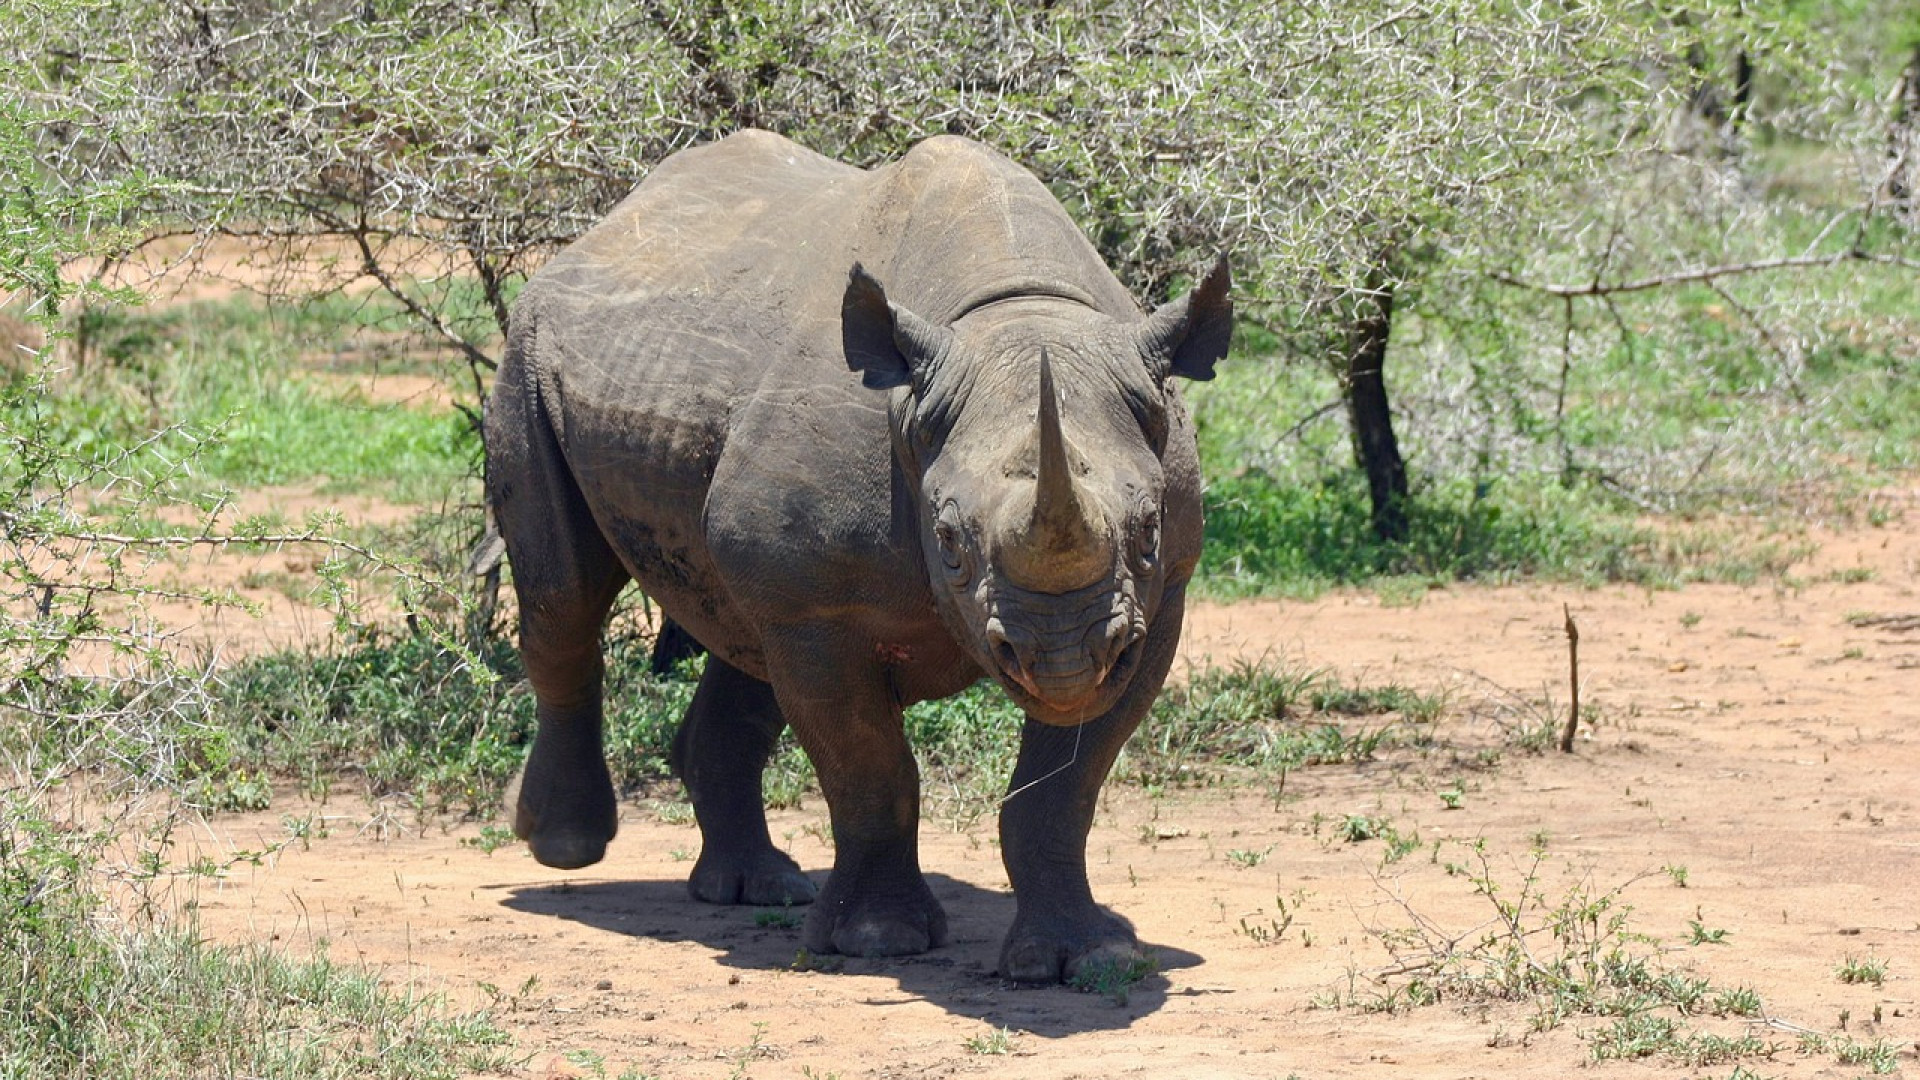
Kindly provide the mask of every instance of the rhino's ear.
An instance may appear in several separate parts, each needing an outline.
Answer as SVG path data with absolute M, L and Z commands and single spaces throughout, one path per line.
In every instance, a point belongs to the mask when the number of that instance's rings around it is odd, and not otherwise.
M 1181 299 L 1164 304 L 1149 316 L 1139 331 L 1142 350 L 1160 378 L 1175 374 L 1198 382 L 1213 379 L 1215 364 L 1227 354 L 1233 326 L 1233 309 L 1230 295 L 1231 277 L 1227 258 L 1222 254 L 1200 284 Z
M 878 390 L 911 384 L 918 388 L 924 379 L 924 372 L 947 348 L 952 333 L 889 301 L 880 283 L 858 263 L 853 264 L 841 311 L 843 348 L 849 369 L 862 373 L 864 386 Z

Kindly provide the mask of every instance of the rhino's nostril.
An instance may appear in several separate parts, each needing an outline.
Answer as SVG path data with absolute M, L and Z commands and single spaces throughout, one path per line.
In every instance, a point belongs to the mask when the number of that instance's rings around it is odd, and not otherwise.
M 1141 635 L 1130 619 L 1116 618 L 1107 622 L 1101 629 L 1101 637 L 1090 650 L 1099 677 L 1097 681 L 1104 682 L 1112 671 L 1123 664 L 1133 646 L 1139 641 Z
M 1003 640 L 996 643 L 993 648 L 995 659 L 1002 669 L 1014 677 L 1024 679 L 1025 672 L 1017 652 L 1010 643 Z
M 1009 675 L 1020 681 L 1025 681 L 1025 670 L 1019 653 L 996 620 L 988 624 L 986 630 L 989 646 L 996 663 Z

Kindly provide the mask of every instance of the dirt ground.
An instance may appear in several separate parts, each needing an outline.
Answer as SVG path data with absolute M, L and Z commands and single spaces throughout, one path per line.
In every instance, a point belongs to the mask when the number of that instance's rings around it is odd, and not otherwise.
M 655 805 L 628 805 L 608 861 L 583 873 L 546 870 L 514 843 L 489 851 L 480 823 L 431 822 L 367 806 L 281 804 L 268 814 L 213 819 L 203 843 L 256 850 L 286 836 L 282 815 L 313 815 L 324 835 L 199 888 L 197 913 L 206 934 L 298 949 L 323 940 L 334 958 L 372 965 L 396 985 L 446 993 L 457 1007 L 492 1009 L 514 1038 L 522 1077 L 617 1076 L 625 1069 L 661 1077 L 1359 1077 L 1558 1077 L 1591 1065 L 1590 1038 L 1612 1021 L 1583 1015 L 1535 1032 L 1536 1002 L 1479 1002 L 1462 995 L 1398 1012 L 1371 1011 L 1419 949 L 1387 950 L 1381 936 L 1415 927 L 1472 945 L 1494 910 L 1450 864 L 1474 864 L 1467 843 L 1483 840 L 1487 871 L 1506 899 L 1520 895 L 1536 845 L 1545 844 L 1535 886 L 1553 907 L 1577 890 L 1620 893 L 1638 949 L 1664 967 L 1759 992 L 1763 1018 L 1684 1017 L 1689 1031 L 1761 1037 L 1775 1052 L 1737 1062 L 1752 1077 L 1855 1077 L 1869 1069 L 1801 1049 L 1802 1030 L 1898 1047 L 1898 1075 L 1920 1072 L 1920 487 L 1898 493 L 1891 525 L 1809 533 L 1820 553 L 1790 581 L 1652 592 L 1632 588 L 1448 587 L 1395 607 L 1370 594 L 1204 607 L 1191 614 L 1186 649 L 1191 664 L 1272 657 L 1368 686 L 1394 681 L 1448 694 L 1428 750 L 1400 746 L 1367 763 L 1302 769 L 1285 781 L 1191 790 L 1110 789 L 1089 846 L 1095 894 L 1133 922 L 1160 966 L 1121 1001 L 1065 988 L 1013 988 L 993 972 L 1013 905 L 989 820 L 963 829 L 930 813 L 922 828 L 922 862 L 951 919 L 954 943 L 921 958 L 796 965 L 799 932 L 788 913 L 696 905 L 683 888 L 699 838 L 692 823 Z M 1516 748 L 1513 733 L 1566 707 L 1565 605 L 1579 624 L 1583 698 L 1599 717 L 1571 755 Z M 810 872 L 830 866 L 822 802 L 773 815 L 773 833 Z M 1737 1064 L 1656 1058 L 1598 1065 L 1606 1076 L 1732 1076 Z M 1421 845 L 1391 863 L 1383 839 L 1349 842 L 1336 827 L 1350 814 L 1380 818 Z M 1886 961 L 1884 984 L 1844 983 L 1835 970 L 1852 957 Z

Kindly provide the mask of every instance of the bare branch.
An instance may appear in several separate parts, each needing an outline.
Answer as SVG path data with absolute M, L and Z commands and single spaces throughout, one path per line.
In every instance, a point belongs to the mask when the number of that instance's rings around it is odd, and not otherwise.
M 1813 256 L 1791 256 L 1677 271 L 1612 283 L 1597 281 L 1575 285 L 1531 282 L 1502 271 L 1491 272 L 1486 276 L 1502 284 L 1559 297 L 1602 297 L 1647 291 L 1744 275 L 1790 269 L 1829 268 L 1852 262 L 1863 262 L 1920 271 L 1920 260 L 1880 253 L 1850 249 L 1833 255 Z

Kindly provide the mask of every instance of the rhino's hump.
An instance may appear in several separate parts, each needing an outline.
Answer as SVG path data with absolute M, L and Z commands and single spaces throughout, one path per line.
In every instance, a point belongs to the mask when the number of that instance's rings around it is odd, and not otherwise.
M 838 340 L 839 304 L 852 264 L 860 261 L 884 283 L 893 299 L 934 322 L 949 323 L 974 307 L 1013 295 L 1063 295 L 1122 318 L 1138 314 L 1132 300 L 1048 190 L 1028 172 L 982 145 L 949 135 L 922 142 L 898 161 L 867 172 L 832 161 L 769 132 L 748 131 L 667 159 L 604 221 L 555 260 L 535 283 L 550 290 L 552 302 L 582 313 L 581 331 L 600 335 L 615 323 L 638 331 L 670 327 L 689 344 L 709 351 L 695 356 L 709 376 L 736 383 L 753 379 L 764 369 L 804 362 L 811 378 L 849 382 Z M 647 367 L 668 359 L 642 349 Z M 628 358 L 608 354 L 608 361 L 624 368 Z

